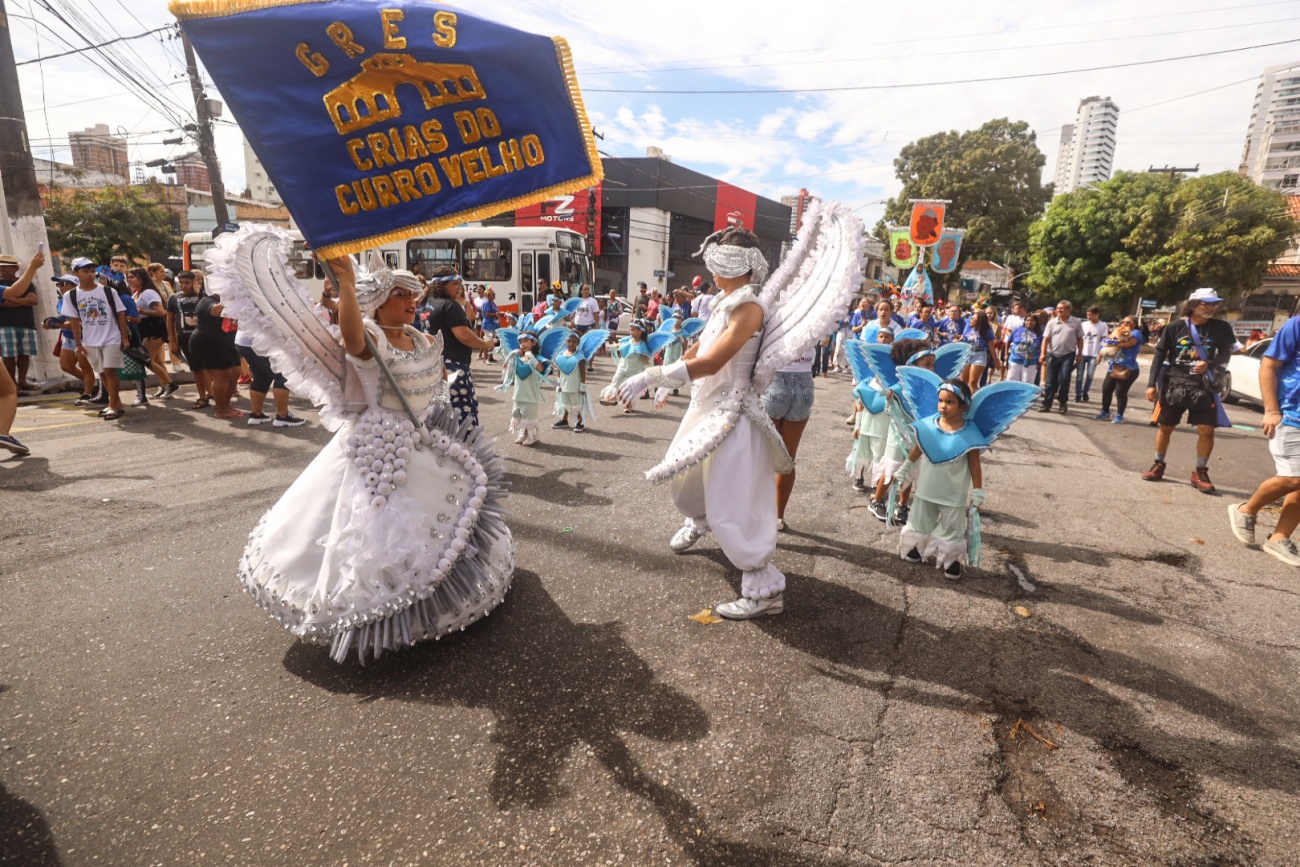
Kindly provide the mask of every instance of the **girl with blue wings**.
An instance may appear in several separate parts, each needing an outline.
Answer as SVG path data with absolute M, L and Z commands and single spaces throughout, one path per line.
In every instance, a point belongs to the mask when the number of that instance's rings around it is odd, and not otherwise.
M 553 362 L 557 374 L 555 413 L 560 418 L 551 426 L 556 429 L 569 427 L 571 413 L 575 416 L 572 432 L 577 433 L 584 432 L 588 423 L 594 419 L 594 410 L 588 393 L 587 376 L 591 357 L 604 344 L 609 332 L 602 330 L 588 330 L 581 336 L 576 332 L 570 332 L 566 338 L 564 350 L 556 355 Z
M 601 392 L 600 403 L 604 405 L 615 405 L 622 402 L 624 406 L 624 413 L 632 413 L 632 405 L 631 401 L 621 401 L 618 392 L 621 385 L 630 378 L 644 371 L 655 354 L 647 342 L 647 336 L 653 332 L 648 320 L 640 319 L 631 323 L 629 336 L 622 339 L 611 352 L 617 360 L 616 370 L 610 384 Z
M 674 339 L 663 348 L 663 365 L 668 366 L 676 363 L 681 360 L 690 340 L 702 330 L 705 324 L 704 320 L 699 318 L 682 318 L 678 312 L 674 317 L 663 325 L 657 333 L 667 333 Z M 679 389 L 672 389 L 672 394 L 677 397 Z
M 846 360 L 855 380 L 854 399 L 854 414 L 852 418 L 854 444 L 846 461 L 846 469 L 853 480 L 853 489 L 866 492 L 868 480 L 874 481 L 876 465 L 884 451 L 888 428 L 888 416 L 885 409 L 885 389 L 871 371 L 861 341 L 849 338 L 845 343 Z M 879 344 L 888 345 L 893 343 L 893 326 L 880 329 L 877 333 Z
M 962 574 L 961 557 L 966 554 L 971 565 L 979 566 L 979 508 L 985 500 L 980 452 L 989 446 L 1033 404 L 1041 390 L 1031 384 L 1007 381 L 989 385 L 973 397 L 968 383 L 956 378 L 944 380 L 930 371 L 905 367 L 898 372 L 902 398 L 916 421 L 909 426 L 915 439 L 898 476 L 905 479 L 914 468 L 918 469 L 911 510 L 900 534 L 900 557 L 912 564 L 932 558 L 948 579 L 959 580 Z
M 503 390 L 513 385 L 513 402 L 509 431 L 516 435 L 514 443 L 526 446 L 533 446 L 539 440 L 538 408 L 541 398 L 541 384 L 547 363 L 538 356 L 538 338 L 530 331 L 523 331 L 518 334 L 518 348 L 510 352 L 505 359 L 505 378 L 498 390 Z

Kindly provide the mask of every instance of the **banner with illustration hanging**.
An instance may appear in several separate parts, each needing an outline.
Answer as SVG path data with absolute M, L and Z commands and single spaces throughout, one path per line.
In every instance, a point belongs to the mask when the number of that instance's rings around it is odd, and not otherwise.
M 957 267 L 963 237 L 966 229 L 945 228 L 941 233 L 939 240 L 932 252 L 930 266 L 936 273 L 950 273 Z
M 938 242 L 942 231 L 947 202 L 943 200 L 912 200 L 913 208 L 910 224 L 910 237 L 914 245 L 924 247 L 933 246 Z
M 890 253 L 892 264 L 899 268 L 909 268 L 916 264 L 917 256 L 917 249 L 911 241 L 908 230 L 895 230 L 890 232 Z
M 566 41 L 519 31 L 446 5 L 418 0 L 330 0 L 172 0 L 170 6 L 309 245 L 323 256 L 336 256 L 483 218 L 593 187 L 603 176 Z
M 931 281 L 924 263 L 918 263 L 905 280 L 902 289 L 902 297 L 909 302 L 916 298 L 923 298 L 933 302 L 933 294 Z

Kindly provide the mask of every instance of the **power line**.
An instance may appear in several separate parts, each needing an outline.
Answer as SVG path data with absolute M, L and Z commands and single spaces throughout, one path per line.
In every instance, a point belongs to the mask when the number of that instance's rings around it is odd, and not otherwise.
M 137 39 L 172 29 L 172 24 L 129 36 L 123 36 L 93 45 L 56 54 L 43 56 L 16 62 L 14 66 L 21 66 L 36 63 L 41 63 L 45 61 L 67 56 L 84 53 L 86 51 L 98 49 L 115 43 Z
M 810 88 L 713 89 L 693 90 L 658 89 L 648 90 L 644 88 L 634 89 L 585 88 L 586 93 L 632 93 L 646 95 L 758 95 L 869 91 L 906 89 L 1019 80 L 1137 67 L 1234 53 L 1297 43 L 1300 38 L 1172 57 L 1072 69 L 979 78 L 926 82 L 911 82 L 892 84 Z
M 1167 36 L 1205 33 L 1221 30 L 1270 25 L 1298 21 L 1298 16 L 1266 21 L 1230 24 L 1217 26 L 1151 33 L 1101 37 L 1089 39 L 1006 47 L 991 47 L 943 51 L 946 57 L 952 56 L 1071 46 Z M 727 71 L 757 70 L 798 66 L 889 61 L 904 59 L 914 59 L 916 55 L 912 52 L 907 54 L 885 55 L 870 55 L 864 58 L 858 57 L 796 61 L 785 63 L 749 63 L 743 64 L 666 67 L 654 68 L 654 72 L 712 71 L 716 70 Z M 642 74 L 642 70 L 620 68 L 616 69 L 586 71 L 588 75 L 596 74 L 605 75 Z

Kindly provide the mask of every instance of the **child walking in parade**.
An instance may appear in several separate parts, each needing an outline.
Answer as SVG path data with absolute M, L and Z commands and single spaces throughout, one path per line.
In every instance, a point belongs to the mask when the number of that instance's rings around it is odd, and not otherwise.
M 633 412 L 631 401 L 619 400 L 619 387 L 630 378 L 644 371 L 653 355 L 646 341 L 651 329 L 646 320 L 637 320 L 631 324 L 629 336 L 622 339 L 611 352 L 617 360 L 616 370 L 610 384 L 601 392 L 600 402 L 605 405 L 615 405 L 621 401 L 624 406 L 624 414 Z
M 573 433 L 583 433 L 594 418 L 594 409 L 588 393 L 587 376 L 592 356 L 604 343 L 609 333 L 602 329 L 588 331 L 580 337 L 576 332 L 570 332 L 566 338 L 564 350 L 557 354 L 553 361 L 557 371 L 556 400 L 554 414 L 560 418 L 551 427 L 557 429 L 569 427 L 571 414 L 573 418 Z
M 541 384 L 546 367 L 545 363 L 537 357 L 538 342 L 536 336 L 525 330 L 519 334 L 519 348 L 509 353 L 505 361 L 506 379 L 501 388 L 507 387 L 513 382 L 513 403 L 509 432 L 516 434 L 515 443 L 526 446 L 533 446 L 539 440 L 538 409 L 541 398 Z
M 932 558 L 948 579 L 959 580 L 962 574 L 961 557 L 966 554 L 970 566 L 980 565 L 980 531 L 979 508 L 985 500 L 980 453 L 1032 406 L 1041 390 L 1032 384 L 1007 381 L 987 386 L 973 397 L 969 383 L 957 378 L 942 379 L 933 372 L 915 367 L 899 369 L 899 392 L 915 420 L 904 433 L 913 435 L 907 460 L 896 475 L 905 480 L 915 467 L 917 471 L 910 513 L 900 535 L 899 550 L 902 560 L 916 564 Z

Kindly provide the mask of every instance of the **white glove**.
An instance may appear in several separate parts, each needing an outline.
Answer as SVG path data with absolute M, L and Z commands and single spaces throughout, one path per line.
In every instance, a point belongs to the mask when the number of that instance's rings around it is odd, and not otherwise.
M 649 378 L 646 372 L 642 372 L 631 377 L 621 384 L 618 390 L 620 398 L 625 402 L 630 402 L 639 398 L 649 387 Z
M 915 464 L 910 458 L 905 460 L 898 470 L 895 474 L 894 478 L 902 480 L 905 480 L 915 467 Z
M 971 503 L 976 509 L 980 508 L 986 499 L 986 492 L 981 488 L 974 488 L 971 492 Z
M 649 379 L 650 384 L 671 389 L 683 387 L 691 382 L 690 377 L 685 360 L 679 360 L 671 365 L 649 368 L 645 372 Z
M 665 407 L 667 399 L 671 393 L 671 389 L 664 387 L 660 387 L 656 392 L 654 396 L 654 405 L 656 409 L 661 409 Z

